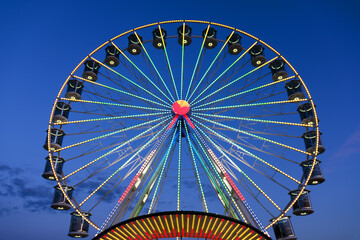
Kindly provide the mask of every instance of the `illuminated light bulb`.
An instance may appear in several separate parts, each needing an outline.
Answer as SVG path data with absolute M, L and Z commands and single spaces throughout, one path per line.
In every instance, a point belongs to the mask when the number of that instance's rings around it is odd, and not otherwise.
M 71 100 L 75 100 L 75 96 L 71 96 L 70 100 L 71 98 Z
M 238 52 L 238 49 L 234 48 L 236 49 L 233 49 L 234 54 L 235 53 Z
M 50 176 L 49 179 L 54 179 L 54 177 Z
M 148 197 L 148 193 L 147 195 L 146 193 L 143 199 L 143 203 L 145 203 Z
M 92 76 L 90 76 L 86 77 L 90 80 L 92 80 Z
M 302 212 L 301 215 L 306 215 L 307 213 L 306 212 Z
M 114 65 L 114 61 L 110 61 L 110 65 Z
M 283 76 L 279 76 L 278 79 L 279 80 L 283 79 Z
M 157 46 L 160 47 L 162 46 L 162 43 L 157 43 Z
M 132 49 L 132 52 L 135 53 L 138 51 L 136 49 Z
M 315 123 L 311 122 L 308 122 L 308 125 L 313 125 Z
M 208 43 L 209 48 L 210 47 L 213 46 L 213 43 L 209 42 L 211 43 Z
M 255 62 L 257 63 L 255 64 L 260 65 L 261 63 L 261 61 L 259 60 Z
M 312 184 L 317 184 L 319 182 L 317 181 L 312 181 Z
M 183 43 L 186 44 L 187 42 L 188 41 L 184 39 Z
M 63 122 L 59 119 L 55 122 L 59 123 Z
M 295 101 L 298 101 L 299 99 L 299 97 L 294 98 Z

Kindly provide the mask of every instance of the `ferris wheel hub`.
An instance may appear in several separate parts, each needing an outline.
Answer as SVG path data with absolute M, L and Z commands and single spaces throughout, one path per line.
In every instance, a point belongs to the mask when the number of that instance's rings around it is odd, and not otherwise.
M 183 100 L 176 100 L 178 101 L 174 102 L 172 108 L 174 113 L 178 115 L 186 115 L 190 110 L 190 105 L 187 101 Z

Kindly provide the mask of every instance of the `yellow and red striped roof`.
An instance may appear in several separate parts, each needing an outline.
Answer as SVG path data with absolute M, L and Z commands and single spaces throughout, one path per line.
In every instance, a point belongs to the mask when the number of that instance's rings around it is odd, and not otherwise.
M 174 211 L 170 212 L 160 212 L 152 214 L 140 216 L 119 223 L 107 229 L 95 237 L 93 240 L 133 240 L 154 239 L 179 237 L 184 238 L 201 238 L 223 240 L 267 240 L 271 239 L 260 231 L 249 225 L 238 220 L 228 217 L 216 214 L 190 211 Z

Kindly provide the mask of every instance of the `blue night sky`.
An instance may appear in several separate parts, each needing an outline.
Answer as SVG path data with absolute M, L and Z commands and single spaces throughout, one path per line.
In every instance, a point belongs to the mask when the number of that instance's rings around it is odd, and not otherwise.
M 315 214 L 305 217 L 292 217 L 292 222 L 298 239 L 325 239 L 329 240 L 346 239 L 352 240 L 359 239 L 360 211 L 358 206 L 360 177 L 359 173 L 360 163 L 360 93 L 360 86 L 358 70 L 360 51 L 360 4 L 356 1 L 244 1 L 186 0 L 169 5 L 173 1 L 18 1 L 3 2 L 0 11 L 0 57 L 2 90 L 0 96 L 2 111 L 0 122 L 1 141 L 0 162 L 0 240 L 21 239 L 69 239 L 67 235 L 70 219 L 68 213 L 56 212 L 50 208 L 53 194 L 52 184 L 41 178 L 47 152 L 42 148 L 53 102 L 61 86 L 71 71 L 88 53 L 107 40 L 129 29 L 155 22 L 176 19 L 191 19 L 211 21 L 235 27 L 262 39 L 286 57 L 304 79 L 317 107 L 325 152 L 321 157 L 323 170 L 326 181 L 321 185 L 311 187 L 311 198 Z

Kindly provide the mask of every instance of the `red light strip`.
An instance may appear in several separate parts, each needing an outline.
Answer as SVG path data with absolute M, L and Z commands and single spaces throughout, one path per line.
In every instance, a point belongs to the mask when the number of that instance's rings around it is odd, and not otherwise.
M 187 115 L 186 113 L 185 115 L 183 115 L 187 122 L 188 122 L 192 129 L 195 129 L 195 126 L 191 121 Z
M 175 116 L 167 128 L 167 130 L 171 129 L 174 125 L 179 117 L 179 115 L 175 115 Z

